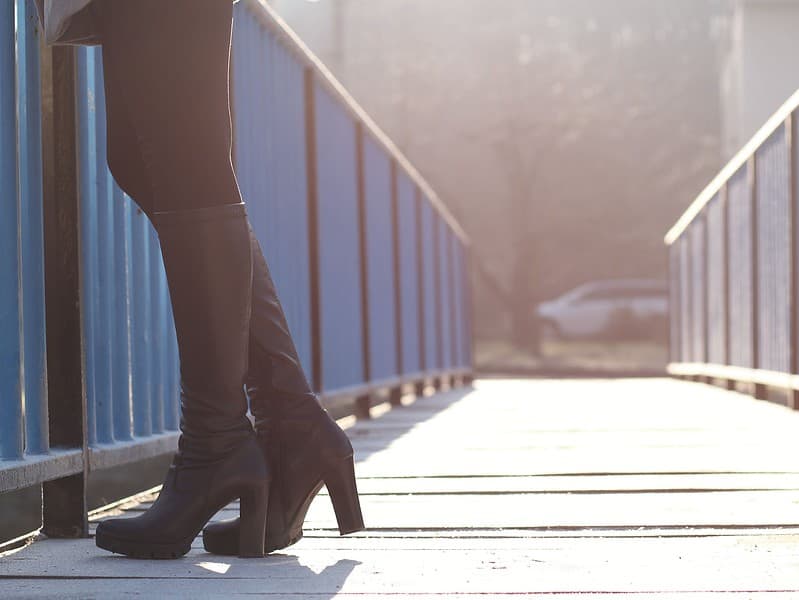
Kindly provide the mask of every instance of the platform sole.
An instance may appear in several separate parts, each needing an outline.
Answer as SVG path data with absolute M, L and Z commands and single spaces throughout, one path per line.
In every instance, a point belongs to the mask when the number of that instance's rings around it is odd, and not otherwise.
M 140 559 L 176 559 L 185 555 L 190 551 L 192 539 L 168 544 L 134 542 L 98 531 L 95 537 L 96 546 L 113 553 Z

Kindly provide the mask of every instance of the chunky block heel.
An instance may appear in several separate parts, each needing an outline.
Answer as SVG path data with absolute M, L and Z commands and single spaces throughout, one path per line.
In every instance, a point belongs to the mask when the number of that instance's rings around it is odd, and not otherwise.
M 241 526 L 239 530 L 239 557 L 244 558 L 260 558 L 264 557 L 269 491 L 269 482 L 265 482 L 260 485 L 252 488 L 242 495 L 240 499 L 240 516 Z
M 330 467 L 324 475 L 324 481 L 329 493 L 338 524 L 340 535 L 344 535 L 360 531 L 365 528 L 357 490 L 353 458 L 349 457 Z
M 261 411 L 260 440 L 265 459 L 273 468 L 272 489 L 270 499 L 265 553 L 285 548 L 299 541 L 303 536 L 303 524 L 310 505 L 321 489 L 326 483 L 336 514 L 341 535 L 363 530 L 364 526 L 355 480 L 352 446 L 345 433 L 322 408 L 313 394 L 281 397 L 278 392 L 274 392 L 275 414 Z M 203 544 L 208 553 L 235 556 L 239 554 L 240 518 L 207 525 L 203 533 Z M 269 388 L 256 386 L 257 380 L 248 389 L 251 400 L 260 396 L 262 403 Z M 269 363 L 265 358 L 256 364 Z M 259 349 L 259 343 L 250 348 Z

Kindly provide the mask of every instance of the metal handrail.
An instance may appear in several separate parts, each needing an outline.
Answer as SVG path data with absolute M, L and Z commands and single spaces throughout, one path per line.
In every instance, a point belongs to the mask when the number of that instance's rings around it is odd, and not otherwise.
M 373 120 L 331 72 L 269 4 L 264 0 L 244 0 L 244 4 L 249 8 L 262 24 L 281 39 L 292 52 L 307 66 L 313 69 L 317 78 L 338 98 L 356 120 L 360 121 L 368 132 L 374 137 L 408 174 L 414 182 L 430 200 L 437 210 L 466 245 L 470 245 L 471 241 L 463 228 L 432 187 L 411 162 Z
M 768 121 L 704 189 L 664 238 L 670 254 L 671 324 L 669 372 L 675 376 L 704 381 L 719 381 L 731 388 L 743 384 L 751 386 L 755 397 L 765 398 L 771 389 L 788 392 L 788 405 L 799 409 L 799 222 L 799 152 L 799 94 L 798 90 Z
M 722 169 L 716 176 L 702 191 L 668 232 L 663 241 L 668 245 L 672 245 L 703 210 L 711 199 L 716 195 L 735 173 L 739 171 L 763 144 L 799 107 L 799 89 L 772 116 L 744 146 Z

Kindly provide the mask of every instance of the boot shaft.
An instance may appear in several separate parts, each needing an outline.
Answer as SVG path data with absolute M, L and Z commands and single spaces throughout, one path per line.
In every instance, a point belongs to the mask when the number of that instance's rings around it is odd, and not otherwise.
M 193 210 L 155 213 L 153 219 L 160 241 L 173 310 L 180 358 L 183 449 L 216 454 L 235 442 L 239 435 L 250 429 L 246 416 L 247 406 L 243 388 L 246 371 L 251 305 L 252 262 L 247 216 L 244 203 Z

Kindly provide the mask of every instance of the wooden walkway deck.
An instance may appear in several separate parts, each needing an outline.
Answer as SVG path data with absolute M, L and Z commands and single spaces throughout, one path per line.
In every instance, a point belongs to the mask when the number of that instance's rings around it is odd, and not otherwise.
M 535 595 L 653 598 L 799 598 L 799 415 L 784 408 L 711 387 L 663 379 L 645 380 L 589 380 L 479 381 L 473 390 L 441 393 L 350 428 L 359 459 L 358 470 L 369 532 L 339 539 L 327 497 L 317 499 L 310 512 L 304 541 L 264 560 L 232 560 L 203 553 L 200 539 L 186 559 L 174 561 L 134 561 L 98 551 L 92 541 L 43 540 L 0 560 L 0 598 L 21 597 L 231 597 L 242 595 L 294 598 L 370 597 L 411 598 Z M 145 507 L 140 504 L 125 508 L 132 513 Z

